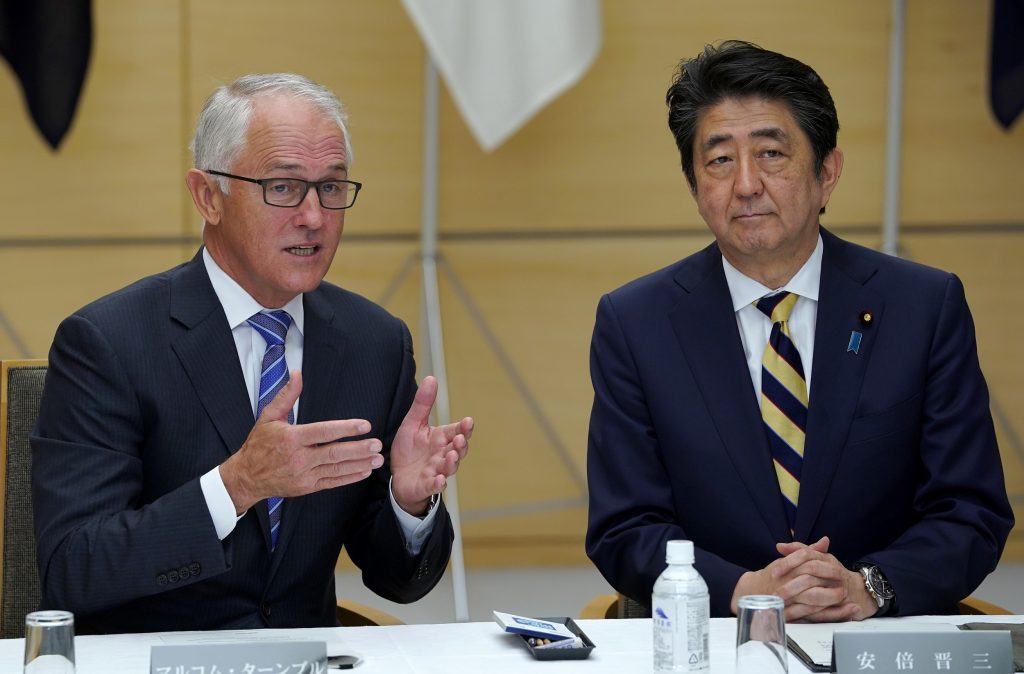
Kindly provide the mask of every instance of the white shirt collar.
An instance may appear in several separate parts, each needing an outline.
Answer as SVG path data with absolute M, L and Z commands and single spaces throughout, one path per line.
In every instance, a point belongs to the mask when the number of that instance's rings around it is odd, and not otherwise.
M 204 245 L 202 253 L 204 264 L 214 290 L 223 308 L 231 330 L 246 323 L 247 319 L 258 312 L 282 308 L 291 315 L 294 327 L 298 328 L 300 334 L 304 334 L 304 317 L 303 294 L 297 295 L 282 307 L 264 307 L 253 298 L 231 277 L 218 265 Z
M 734 312 L 739 311 L 764 296 L 773 293 L 776 289 L 768 288 L 759 282 L 745 275 L 733 266 L 726 258 L 722 256 L 723 267 L 733 304 Z M 817 301 L 819 293 L 821 268 L 823 252 L 823 242 L 819 233 L 816 245 L 811 255 L 789 282 L 779 289 L 794 293 L 802 297 Z

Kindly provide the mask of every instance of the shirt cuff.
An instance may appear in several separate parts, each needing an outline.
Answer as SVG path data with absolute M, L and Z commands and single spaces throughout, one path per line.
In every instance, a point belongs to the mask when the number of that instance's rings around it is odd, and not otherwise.
M 223 482 L 218 466 L 209 471 L 200 478 L 200 485 L 209 511 L 219 539 L 223 540 L 232 532 L 241 516 L 236 515 L 234 504 Z
M 425 516 L 421 518 L 412 515 L 403 510 L 397 503 L 389 482 L 389 493 L 391 504 L 400 525 L 406 544 L 406 549 L 412 557 L 418 555 L 433 529 L 439 498 L 436 494 L 431 497 L 431 503 Z

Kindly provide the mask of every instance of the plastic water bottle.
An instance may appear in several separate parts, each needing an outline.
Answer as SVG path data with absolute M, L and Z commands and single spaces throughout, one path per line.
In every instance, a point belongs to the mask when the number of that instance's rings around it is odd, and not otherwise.
M 666 554 L 667 567 L 655 582 L 652 599 L 654 666 L 654 673 L 707 672 L 710 668 L 708 643 L 709 635 L 709 594 L 706 583 L 693 566 L 694 558 L 693 542 L 686 540 L 674 540 L 667 543 Z

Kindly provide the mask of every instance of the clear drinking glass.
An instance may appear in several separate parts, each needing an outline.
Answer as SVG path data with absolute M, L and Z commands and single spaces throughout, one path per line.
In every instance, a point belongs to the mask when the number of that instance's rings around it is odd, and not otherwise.
M 784 611 L 784 601 L 780 597 L 772 595 L 748 595 L 738 599 L 736 674 L 788 674 L 788 666 Z
M 74 618 L 72 612 L 49 610 L 29 613 L 25 620 L 25 641 L 24 674 L 75 674 L 74 634 Z

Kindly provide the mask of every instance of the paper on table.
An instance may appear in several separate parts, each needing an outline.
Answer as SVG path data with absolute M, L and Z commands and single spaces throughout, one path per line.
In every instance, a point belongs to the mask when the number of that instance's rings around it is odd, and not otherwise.
M 878 618 L 860 622 L 797 624 L 786 624 L 786 631 L 790 651 L 800 659 L 809 668 L 817 672 L 831 670 L 833 634 L 838 631 L 895 631 L 912 632 L 957 631 L 957 626 L 950 623 L 930 623 Z

